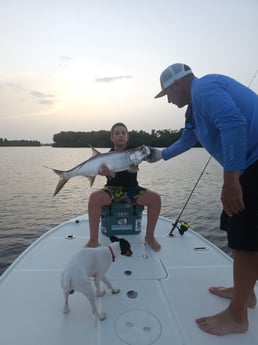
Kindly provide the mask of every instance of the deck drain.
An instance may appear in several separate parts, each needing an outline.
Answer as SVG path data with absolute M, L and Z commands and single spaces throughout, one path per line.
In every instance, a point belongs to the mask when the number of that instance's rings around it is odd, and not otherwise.
M 194 247 L 194 250 L 199 251 L 206 251 L 210 249 L 204 246 L 199 246 L 201 247 Z
M 138 296 L 138 295 L 137 291 L 133 290 L 129 290 L 127 293 L 128 298 L 132 298 L 131 299 L 139 297 Z
M 116 321 L 115 328 L 117 334 L 122 341 L 126 344 L 135 345 L 139 345 L 139 338 L 140 340 L 140 345 L 148 345 L 155 344 L 161 335 L 161 325 L 158 319 L 152 314 L 146 311 L 142 310 L 130 310 L 120 315 Z
M 71 240 L 69 239 L 74 239 L 77 237 L 74 235 L 66 235 L 65 238 Z

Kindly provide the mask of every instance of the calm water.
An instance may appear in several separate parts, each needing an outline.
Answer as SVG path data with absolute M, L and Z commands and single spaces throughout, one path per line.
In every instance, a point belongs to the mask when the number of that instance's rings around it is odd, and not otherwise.
M 71 218 L 86 212 L 88 199 L 91 192 L 102 187 L 106 178 L 99 176 L 95 179 L 94 187 L 90 188 L 87 178 L 77 177 L 71 180 L 55 198 L 52 197 L 58 178 L 53 172 L 43 166 L 55 167 L 62 170 L 66 170 L 87 159 L 91 156 L 91 150 L 87 148 L 72 148 L 30 147 L 9 147 L 0 149 L 0 274 L 8 267 L 21 252 L 41 235 L 53 227 Z M 162 161 L 154 164 L 142 162 L 138 176 L 139 183 L 143 186 L 154 190 L 160 194 L 162 199 L 162 209 L 161 214 L 171 219 L 176 219 L 181 211 L 209 157 L 204 149 L 196 148 L 166 162 Z M 218 229 L 219 216 L 221 211 L 220 196 L 220 191 L 222 179 L 222 170 L 218 163 L 212 159 L 207 168 L 186 207 L 181 219 L 188 222 L 193 230 L 198 232 L 227 252 L 225 234 Z M 103 149 L 102 152 L 108 151 Z

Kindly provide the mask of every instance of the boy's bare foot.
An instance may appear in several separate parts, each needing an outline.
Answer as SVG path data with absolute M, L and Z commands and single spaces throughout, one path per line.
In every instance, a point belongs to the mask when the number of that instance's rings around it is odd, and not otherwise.
M 235 321 L 229 309 L 226 309 L 226 310 L 220 313 L 213 316 L 205 317 L 200 318 L 196 320 L 196 322 L 199 328 L 206 332 L 214 335 L 218 335 L 220 336 L 233 333 L 243 333 L 247 331 L 248 327 L 248 321 L 246 320 L 239 322 Z
M 209 288 L 209 292 L 217 296 L 228 299 L 232 299 L 233 295 L 233 287 L 228 287 L 230 288 L 224 287 L 219 286 L 217 287 L 211 287 Z M 256 306 L 257 300 L 255 295 L 253 291 L 252 294 L 250 297 L 248 305 L 249 308 L 253 308 Z
M 100 246 L 101 245 L 97 242 L 91 241 L 89 240 L 84 246 L 84 247 L 95 248 Z
M 157 252 L 160 251 L 161 247 L 161 246 L 158 241 L 154 238 L 149 238 L 145 237 L 145 243 L 149 245 L 153 250 Z

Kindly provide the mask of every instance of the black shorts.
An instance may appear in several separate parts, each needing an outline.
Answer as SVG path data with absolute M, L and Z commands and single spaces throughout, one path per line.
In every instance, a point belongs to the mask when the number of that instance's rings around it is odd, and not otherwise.
M 228 244 L 229 248 L 238 250 L 249 251 L 254 251 L 258 252 L 258 161 L 257 161 L 247 168 L 240 177 L 240 182 L 242 187 L 244 204 L 245 204 L 245 210 L 238 214 L 231 217 L 226 216 L 225 212 L 222 213 L 221 218 L 221 228 L 227 231 L 228 239 Z

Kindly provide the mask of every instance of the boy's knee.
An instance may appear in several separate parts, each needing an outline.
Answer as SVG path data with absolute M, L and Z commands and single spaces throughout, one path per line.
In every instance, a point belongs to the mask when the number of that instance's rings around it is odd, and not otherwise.
M 107 203 L 111 202 L 111 198 L 107 195 L 107 193 L 101 190 L 100 190 L 92 193 L 89 198 L 89 203 L 97 204 L 101 206 L 104 204 L 109 204 Z

